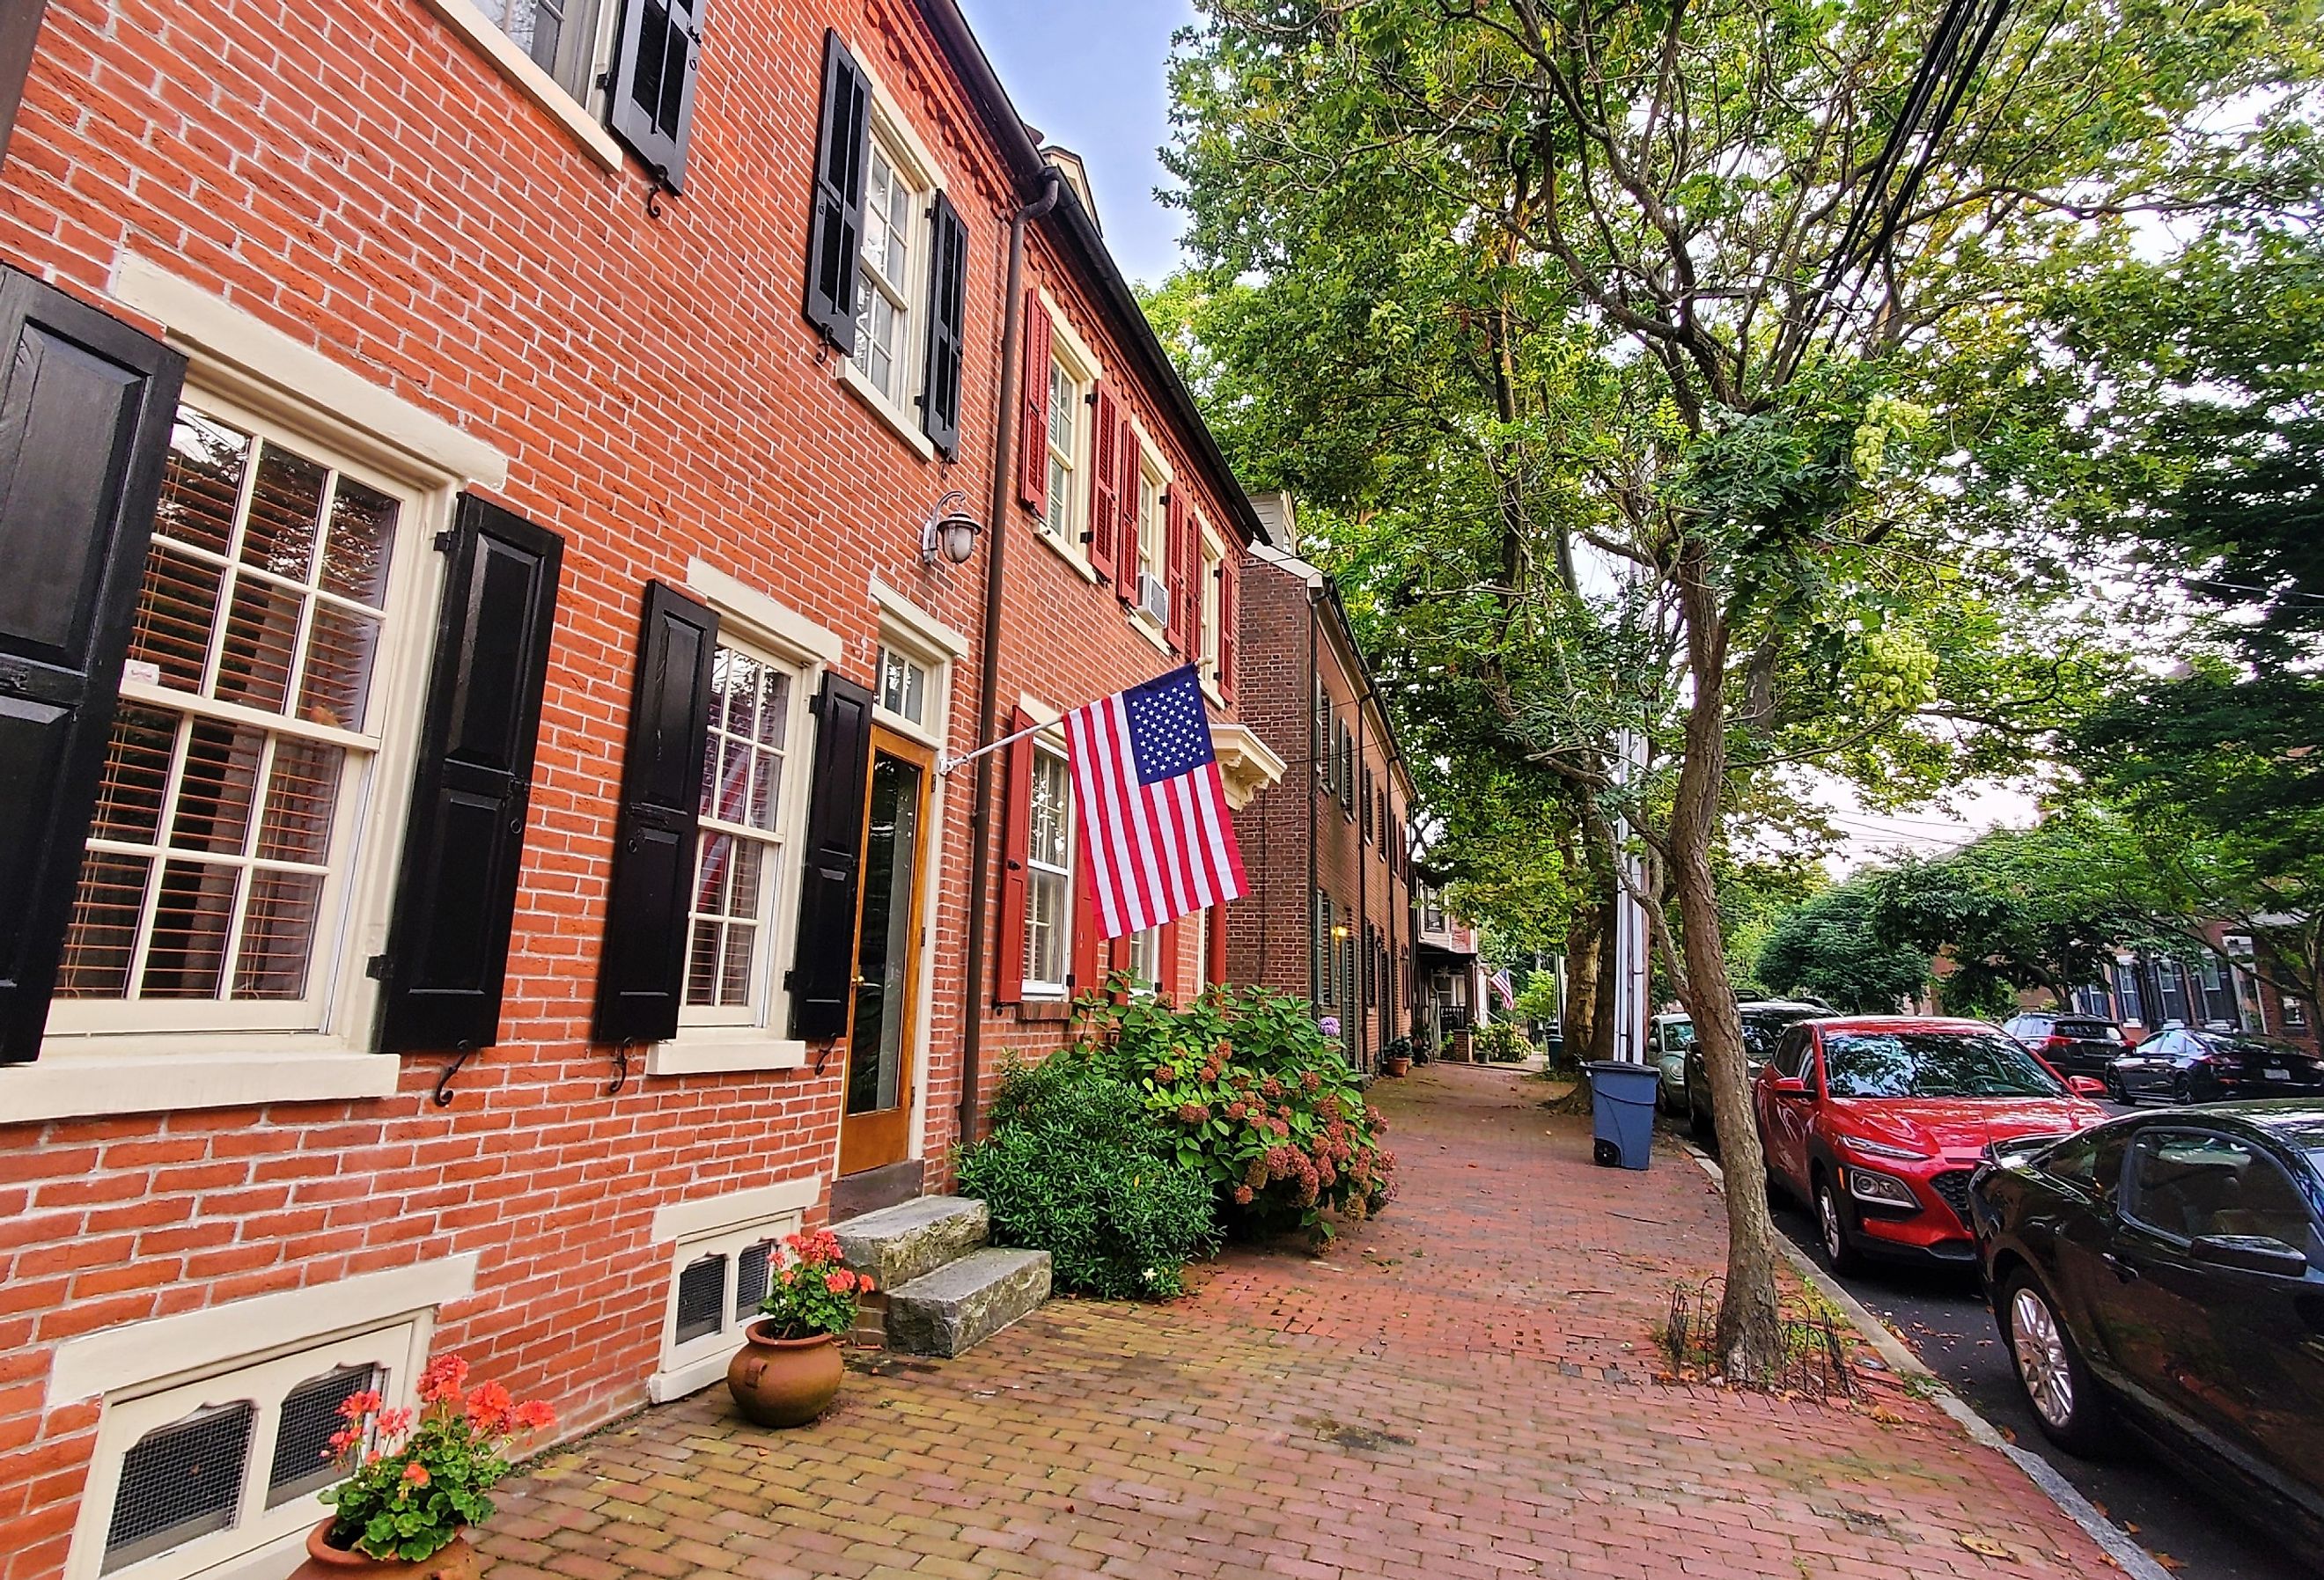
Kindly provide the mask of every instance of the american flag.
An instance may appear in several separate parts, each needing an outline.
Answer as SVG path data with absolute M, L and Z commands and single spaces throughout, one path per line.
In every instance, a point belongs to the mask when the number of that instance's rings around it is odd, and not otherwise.
M 1065 718 L 1084 868 L 1104 938 L 1119 938 L 1244 895 L 1246 882 L 1196 672 L 1187 667 L 1074 710 Z

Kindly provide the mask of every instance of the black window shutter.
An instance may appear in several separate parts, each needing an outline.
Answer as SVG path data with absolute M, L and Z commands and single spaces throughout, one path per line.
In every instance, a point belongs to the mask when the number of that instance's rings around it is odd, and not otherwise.
M 694 876 L 718 621 L 715 612 L 658 581 L 648 586 L 623 762 L 621 807 L 615 834 L 604 939 L 598 973 L 593 1036 L 598 1041 L 660 1040 L 677 1031 L 687 940 L 688 901 Z
M 0 1064 L 36 1058 L 70 913 L 182 379 L 185 359 L 159 342 L 18 272 L 0 268 Z
M 872 696 L 866 687 L 828 672 L 815 705 L 818 721 L 804 852 L 798 941 L 793 971 L 789 975 L 791 1036 L 817 1041 L 846 1034 L 854 966 L 857 894 L 871 753 Z
M 673 192 L 683 189 L 706 0 L 626 0 L 610 81 L 609 125 Z
M 826 33 L 821 114 L 818 130 L 805 315 L 837 350 L 851 355 L 854 346 L 857 271 L 862 230 L 870 104 L 869 83 L 835 30 Z
M 948 458 L 957 456 L 964 325 L 964 300 L 967 229 L 945 195 L 940 191 L 935 197 L 931 217 L 931 276 L 927 368 L 922 398 L 924 432 Z
M 496 1041 L 563 545 L 558 536 L 478 497 L 462 495 L 452 541 L 386 956 L 374 1045 L 389 1052 L 478 1048 Z

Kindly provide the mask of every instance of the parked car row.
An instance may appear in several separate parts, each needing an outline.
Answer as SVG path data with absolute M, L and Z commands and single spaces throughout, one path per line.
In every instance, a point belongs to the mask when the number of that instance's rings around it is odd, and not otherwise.
M 2169 1024 L 2134 1045 L 2119 1024 L 2099 1018 L 2047 1011 L 2015 1016 L 2002 1027 L 2061 1073 L 2098 1077 L 2114 1099 L 2126 1104 L 2153 1097 L 2181 1104 L 2255 1097 L 2324 1095 L 2324 1061 L 2291 1041 L 2227 1030 Z

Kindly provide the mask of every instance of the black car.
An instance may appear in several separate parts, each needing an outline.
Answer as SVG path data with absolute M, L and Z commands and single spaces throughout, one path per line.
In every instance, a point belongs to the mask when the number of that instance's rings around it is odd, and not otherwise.
M 2167 1027 L 2113 1059 L 2102 1075 L 2111 1095 L 2126 1103 L 2158 1096 L 2181 1104 L 2246 1098 L 2324 1095 L 2324 1062 L 2293 1044 L 2241 1033 Z
M 1751 1000 L 1738 1003 L 1747 1058 L 1746 1086 L 1756 1079 L 1785 1028 L 1803 1021 L 1832 1015 L 1831 1006 L 1811 1001 Z M 1713 1133 L 1712 1106 L 1704 1057 L 1699 1041 L 1690 1040 L 1685 1051 L 1684 1083 L 1690 1128 L 1696 1140 L 1711 1140 Z
M 2105 1449 L 2117 1423 L 2150 1444 L 2273 1533 L 2311 1552 L 2324 1548 L 2324 1103 L 2295 1099 L 2125 1116 L 2068 1138 L 2000 1144 L 1969 1183 L 1970 1218 L 1999 1330 L 2044 1435 L 2077 1455 Z
M 2127 1040 L 2119 1024 L 2106 1019 L 2058 1011 L 2025 1012 L 2008 1020 L 2001 1029 L 2027 1046 L 2060 1074 L 2103 1078 L 2113 1059 L 2126 1050 Z

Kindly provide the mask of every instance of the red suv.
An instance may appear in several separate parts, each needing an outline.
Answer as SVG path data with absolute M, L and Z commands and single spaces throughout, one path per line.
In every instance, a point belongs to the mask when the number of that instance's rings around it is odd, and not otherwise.
M 1978 1021 L 1899 1017 L 1818 1019 L 1789 1028 L 1754 1085 L 1754 1109 L 1771 1179 L 1812 1206 L 1827 1254 L 1836 1269 L 1847 1269 L 1867 1253 L 1973 1265 L 1977 1254 L 1968 1224 L 1969 1179 L 1989 1144 L 2033 1135 L 2073 1133 L 2108 1116 L 2090 1097 L 2102 1090 L 2096 1081 L 2062 1077 L 2015 1039 Z

